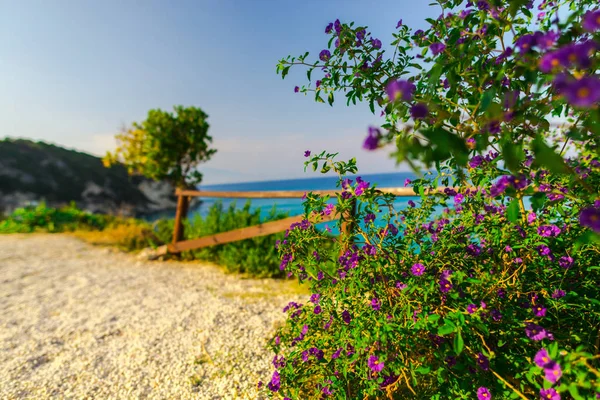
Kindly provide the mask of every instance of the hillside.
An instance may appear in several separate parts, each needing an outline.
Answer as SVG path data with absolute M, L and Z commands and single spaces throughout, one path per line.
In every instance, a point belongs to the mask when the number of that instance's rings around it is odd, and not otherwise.
M 174 189 L 169 184 L 151 181 L 140 176 L 129 176 L 125 168 L 119 165 L 108 168 L 104 167 L 100 158 L 84 153 L 41 142 L 36 142 L 20 139 L 0 139 L 0 212 L 8 212 L 17 207 L 33 202 L 45 201 L 50 206 L 59 206 L 74 201 L 80 208 L 97 213 L 119 214 L 133 216 L 175 207 Z

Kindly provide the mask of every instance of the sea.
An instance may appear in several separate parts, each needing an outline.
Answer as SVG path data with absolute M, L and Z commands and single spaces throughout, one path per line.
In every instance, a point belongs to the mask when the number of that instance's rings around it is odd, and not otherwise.
M 325 177 L 252 182 L 220 184 L 212 185 L 202 185 L 198 190 L 217 191 L 286 191 L 291 190 L 298 191 L 333 190 L 337 189 L 338 178 L 333 176 Z M 303 200 L 299 198 L 295 199 L 250 199 L 251 210 L 259 209 L 261 216 L 267 216 L 275 205 L 277 211 L 286 212 L 290 216 L 300 215 L 304 213 Z M 385 188 L 395 188 L 404 187 L 406 179 L 416 179 L 416 175 L 411 172 L 396 172 L 394 173 L 364 174 L 358 175 L 365 181 L 370 183 L 370 187 Z M 220 201 L 226 210 L 233 203 L 238 209 L 243 207 L 248 199 L 214 198 L 201 198 L 201 202 L 190 209 L 188 215 L 191 219 L 195 215 L 206 216 L 209 210 L 216 202 Z M 420 197 L 397 197 L 393 207 L 396 211 L 407 207 L 410 199 L 419 205 Z M 148 215 L 144 218 L 150 222 L 164 218 L 174 218 L 175 212 L 171 211 Z M 336 222 L 320 223 L 318 227 L 322 229 L 329 228 L 334 235 L 340 232 L 335 228 Z M 530 199 L 524 198 L 525 208 L 530 209 Z M 441 214 L 443 207 L 439 207 L 434 214 Z M 346 176 L 354 181 L 357 176 Z M 335 203 L 335 198 L 329 202 Z M 376 225 L 381 222 L 377 220 Z
M 250 192 L 257 191 L 298 191 L 335 190 L 338 178 L 333 176 L 325 177 L 279 180 L 235 183 L 208 185 L 201 185 L 198 190 L 215 191 L 246 191 Z M 274 205 L 278 211 L 286 212 L 290 216 L 303 214 L 304 210 L 301 199 L 251 199 L 251 210 L 259 209 L 261 216 L 268 215 Z M 396 172 L 394 173 L 364 174 L 359 175 L 363 180 L 369 182 L 371 188 L 375 185 L 379 188 L 394 188 L 403 187 L 406 179 L 417 179 L 413 172 Z M 201 203 L 190 209 L 188 216 L 192 218 L 195 213 L 205 217 L 210 207 L 220 200 L 226 209 L 233 203 L 238 208 L 242 208 L 247 200 L 243 199 L 219 198 L 201 198 Z M 147 220 L 152 221 L 163 218 L 174 218 L 174 211 L 158 213 L 146 216 Z M 406 207 L 409 200 L 418 201 L 419 197 L 398 197 L 394 207 Z M 348 178 L 355 180 L 356 176 L 348 176 Z

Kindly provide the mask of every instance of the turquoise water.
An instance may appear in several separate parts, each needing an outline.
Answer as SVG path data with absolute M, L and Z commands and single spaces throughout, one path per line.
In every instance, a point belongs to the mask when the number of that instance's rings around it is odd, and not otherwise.
M 273 191 L 290 190 L 307 191 L 336 189 L 337 177 L 331 177 L 296 179 L 271 181 L 253 182 L 213 185 L 202 185 L 199 190 L 224 191 Z M 251 199 L 251 210 L 259 208 L 262 216 L 268 214 L 274 204 L 279 211 L 288 212 L 290 216 L 299 215 L 303 213 L 302 199 Z M 405 178 L 415 179 L 415 175 L 410 172 L 400 172 L 396 173 L 376 174 L 365 174 L 359 175 L 364 180 L 380 188 L 391 187 L 404 187 Z M 240 209 L 245 203 L 247 199 L 213 198 L 202 198 L 202 204 L 190 210 L 190 217 L 194 214 L 206 215 L 209 209 L 215 202 L 220 200 L 226 208 L 233 202 Z M 150 215 L 146 218 L 151 221 L 161 218 L 174 218 L 174 211 Z M 398 198 L 394 206 L 404 208 L 411 197 Z M 351 175 L 349 179 L 355 179 Z
M 329 177 L 267 181 L 212 185 L 202 185 L 199 190 L 222 191 L 275 191 L 288 190 L 307 191 L 336 189 L 337 177 Z M 302 199 L 251 199 L 251 210 L 259 209 L 262 216 L 268 214 L 275 204 L 278 211 L 286 212 L 291 216 L 303 214 Z M 410 172 L 400 172 L 396 173 L 376 174 L 366 174 L 360 175 L 362 179 L 380 188 L 392 188 L 403 187 L 406 179 L 415 179 L 415 175 Z M 207 215 L 209 209 L 216 201 L 221 201 L 226 209 L 230 204 L 235 203 L 237 208 L 243 207 L 247 199 L 217 198 L 202 198 L 202 203 L 189 211 L 189 216 L 193 218 L 193 214 Z M 394 209 L 399 210 L 405 208 L 410 199 L 418 204 L 419 197 L 398 197 L 394 204 Z M 171 211 L 146 216 L 146 220 L 153 221 L 162 218 L 174 218 L 175 212 Z M 336 221 L 319 224 L 319 228 L 324 229 L 327 224 L 335 235 L 339 232 L 335 227 Z M 529 199 L 524 198 L 525 208 L 530 209 Z M 441 206 L 437 212 L 441 213 Z M 354 180 L 355 176 L 348 177 Z

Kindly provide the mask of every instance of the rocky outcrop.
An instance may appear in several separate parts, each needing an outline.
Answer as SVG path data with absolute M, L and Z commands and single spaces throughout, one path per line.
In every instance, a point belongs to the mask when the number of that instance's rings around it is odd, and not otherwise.
M 84 153 L 41 142 L 18 139 L 5 139 L 0 142 L 0 212 L 8 213 L 18 207 L 43 201 L 51 207 L 57 207 L 75 202 L 78 207 L 91 212 L 98 213 L 132 216 L 174 209 L 177 205 L 173 187 L 165 182 L 156 182 L 140 176 L 129 176 L 125 168 L 119 165 L 108 168 L 104 167 L 100 158 Z

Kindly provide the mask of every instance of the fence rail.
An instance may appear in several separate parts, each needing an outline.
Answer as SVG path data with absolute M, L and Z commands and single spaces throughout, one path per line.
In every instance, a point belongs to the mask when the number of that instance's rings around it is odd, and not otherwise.
M 276 233 L 284 231 L 294 222 L 299 222 L 304 219 L 303 215 L 294 216 L 279 220 L 244 228 L 188 240 L 182 240 L 183 234 L 182 220 L 187 211 L 190 197 L 244 198 L 248 199 L 257 198 L 303 198 L 308 191 L 248 191 L 244 192 L 230 191 L 212 191 L 182 190 L 178 189 L 174 194 L 178 197 L 173 239 L 172 243 L 159 248 L 157 254 L 178 253 L 184 251 L 197 249 Z M 392 194 L 398 197 L 411 197 L 419 195 L 411 188 L 378 188 L 379 193 Z M 314 190 L 313 194 L 335 196 L 341 191 L 337 190 Z M 320 220 L 321 223 L 339 219 L 340 215 L 333 214 Z M 442 192 L 445 188 L 441 187 L 427 193 Z M 355 207 L 351 211 L 352 215 L 356 211 Z M 343 226 L 341 231 L 345 231 L 347 227 Z

